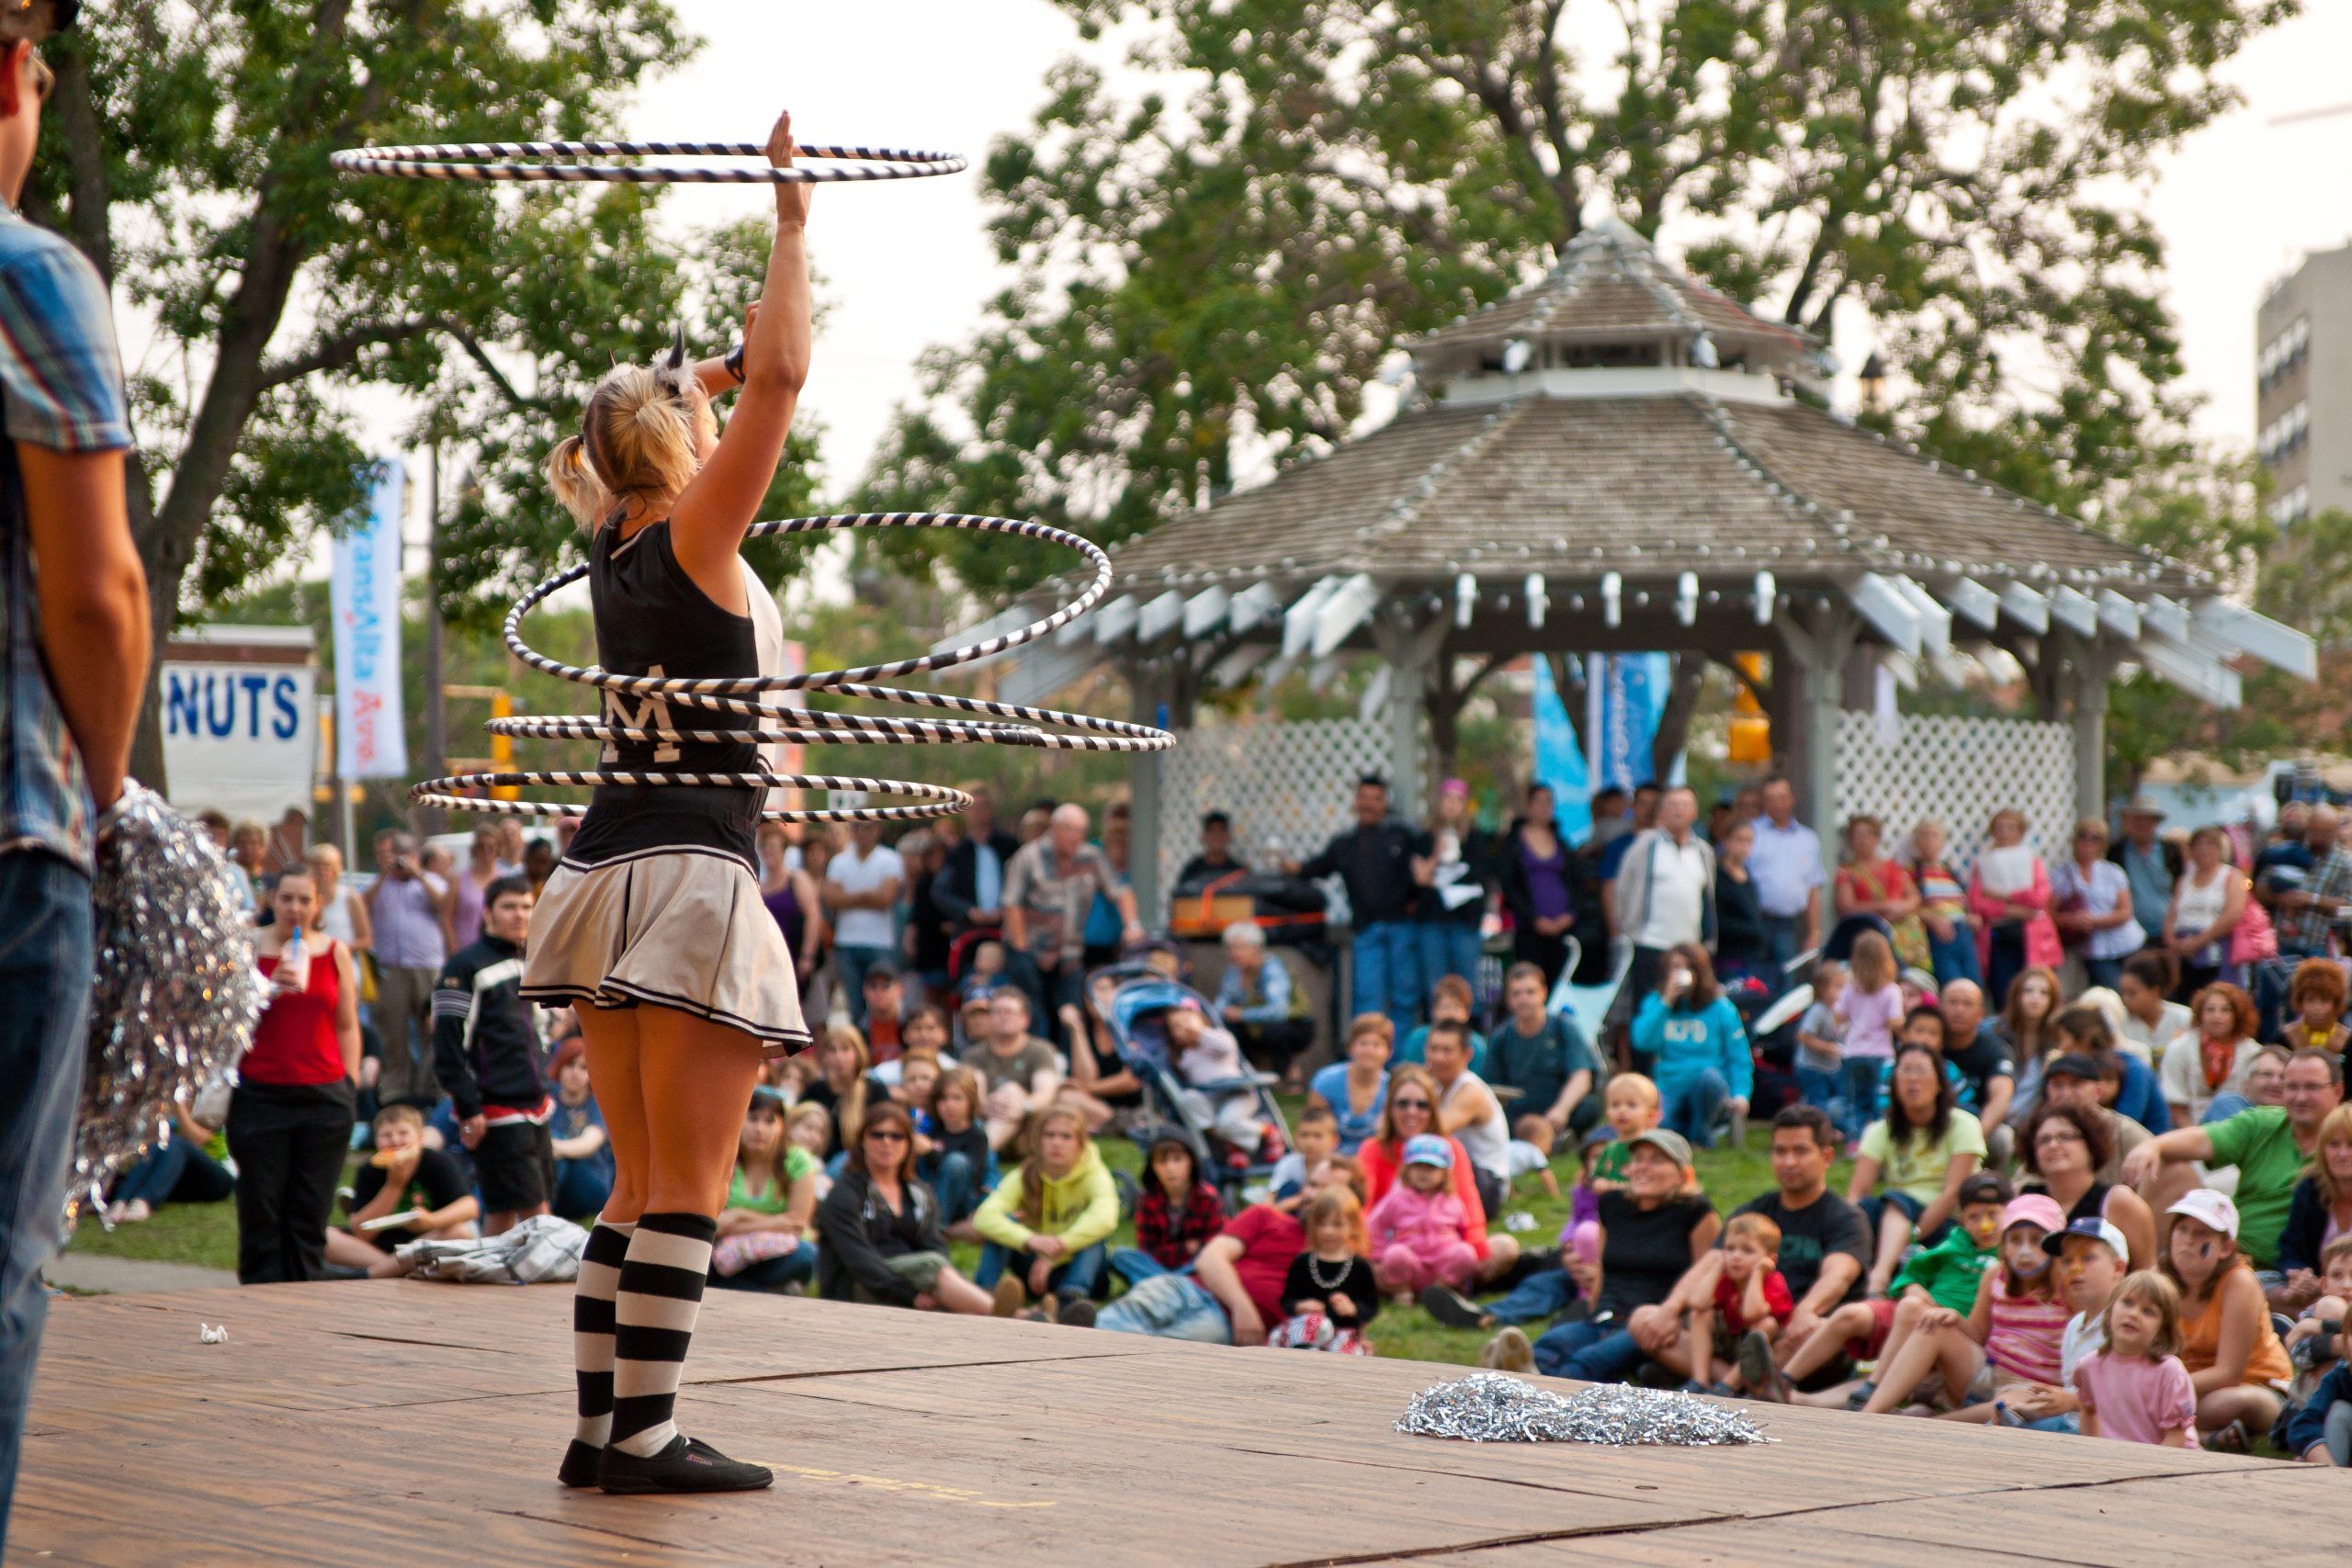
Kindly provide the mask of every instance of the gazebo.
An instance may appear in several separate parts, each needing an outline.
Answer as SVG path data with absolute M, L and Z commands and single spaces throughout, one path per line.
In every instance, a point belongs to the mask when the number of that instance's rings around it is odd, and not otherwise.
M 1389 423 L 1114 550 L 1117 584 L 1100 613 L 1011 658 L 999 695 L 1029 702 L 1113 660 L 1130 678 L 1139 711 L 1180 730 L 1178 750 L 1135 760 L 1132 867 L 1146 908 L 1160 908 L 1163 818 L 1254 789 L 1289 801 L 1243 840 L 1261 841 L 1279 817 L 1297 845 L 1344 816 L 1347 775 L 1366 763 L 1385 767 L 1399 810 L 1420 809 L 1432 728 L 1446 736 L 1476 682 L 1517 656 L 1669 650 L 1730 662 L 1742 650 L 1770 654 L 1770 678 L 1754 683 L 1805 817 L 1831 845 L 1834 823 L 1855 808 L 1916 813 L 1929 784 L 1956 775 L 2040 805 L 2034 829 L 2053 849 L 2069 816 L 2101 812 L 2106 688 L 2119 666 L 2132 661 L 2217 705 L 2239 701 L 2232 660 L 2245 652 L 2312 678 L 2316 650 L 2303 636 L 2227 601 L 2204 570 L 2126 545 L 1906 445 L 1857 427 L 1796 394 L 1819 371 L 1819 344 L 1669 266 L 1631 229 L 1611 222 L 1586 231 L 1537 283 L 1410 344 L 1415 391 Z M 1218 749 L 1190 730 L 1198 696 L 1216 686 L 1369 649 L 1385 663 L 1363 733 L 1285 760 L 1261 742 Z M 1907 719 L 1894 736 L 1869 710 L 1882 668 L 1909 685 L 1924 663 L 1952 676 L 1997 648 L 2029 674 L 2034 720 Z M 983 630 L 1028 618 L 1016 604 Z

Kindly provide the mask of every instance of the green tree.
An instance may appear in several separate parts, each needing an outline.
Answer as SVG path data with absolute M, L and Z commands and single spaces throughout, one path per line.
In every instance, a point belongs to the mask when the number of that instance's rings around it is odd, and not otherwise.
M 149 575 L 158 641 L 180 615 L 285 566 L 321 531 L 347 524 L 366 502 L 370 456 L 341 390 L 368 385 L 400 389 L 421 410 L 409 438 L 471 448 L 474 478 L 445 537 L 443 601 L 460 620 L 484 621 L 510 589 L 577 552 L 571 531 L 536 477 L 538 462 L 610 355 L 646 356 L 685 318 L 706 342 L 729 338 L 750 277 L 750 231 L 729 231 L 692 264 L 653 233 L 656 191 L 626 186 L 500 187 L 347 176 L 328 168 L 334 149 L 369 142 L 582 138 L 612 133 L 617 111 L 645 74 L 693 50 L 662 0 L 235 0 L 224 5 L 98 6 L 51 51 L 60 79 L 26 209 L 73 237 L 117 288 L 154 321 L 159 344 L 133 380 L 132 524 Z M 131 765 L 141 777 L 163 783 L 160 725 L 152 694 Z
M 2215 73 L 2256 30 L 2292 10 L 2292 0 L 1627 0 L 1570 39 L 1566 0 L 1058 0 L 1088 33 L 1132 23 L 1137 57 L 1187 94 L 1117 103 L 1091 65 L 1057 65 L 1032 129 L 994 147 L 986 169 L 998 257 L 1024 280 L 998 298 L 974 340 L 926 361 L 923 404 L 904 412 L 865 484 L 871 502 L 1037 514 L 1110 540 L 1141 531 L 1228 483 L 1244 438 L 1293 461 L 1343 437 L 1392 344 L 1498 296 L 1604 215 L 1681 238 L 1690 268 L 1731 294 L 1824 336 L 1841 304 L 1864 306 L 1906 397 L 1883 420 L 2030 496 L 2120 528 L 2165 474 L 2201 461 L 2182 430 L 2178 343 L 2160 294 L 2163 249 L 2139 199 L 2157 155 L 2233 101 Z M 998 541 L 904 539 L 899 548 L 938 547 L 975 589 L 1001 591 L 1055 564 Z

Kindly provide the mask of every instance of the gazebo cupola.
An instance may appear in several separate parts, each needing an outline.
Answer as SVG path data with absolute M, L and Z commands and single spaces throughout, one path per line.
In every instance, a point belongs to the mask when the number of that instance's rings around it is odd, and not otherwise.
M 1142 709 L 1183 728 L 1204 689 L 1372 650 L 1387 668 L 1364 723 L 1379 727 L 1399 807 L 1419 809 L 1431 723 L 1445 728 L 1478 678 L 1516 657 L 1663 650 L 1727 661 L 1743 650 L 1771 656 L 1765 702 L 1776 751 L 1826 844 L 1842 815 L 1866 807 L 1905 821 L 1928 810 L 1962 823 L 2002 792 L 2033 801 L 2036 837 L 2064 833 L 2064 818 L 2100 809 L 2107 682 L 2129 660 L 2223 706 L 2240 695 L 2229 660 L 2247 651 L 2309 678 L 2316 657 L 2309 639 L 2228 601 L 2205 570 L 2129 545 L 1797 398 L 1792 389 L 1818 373 L 1816 342 L 1687 276 L 1628 228 L 1611 222 L 1585 231 L 1538 282 L 1410 344 L 1418 389 L 1390 423 L 1114 549 L 1116 588 L 1101 613 L 1012 656 L 998 691 L 1016 703 L 1042 698 L 1104 660 L 1125 667 Z M 1951 735 L 1933 727 L 2011 720 L 1918 720 L 1893 742 L 1864 722 L 1879 669 L 1914 683 L 1923 663 L 1959 678 L 1964 655 L 1999 649 L 2028 671 L 2041 715 L 2038 728 Z M 1136 877 L 1148 908 L 1159 882 L 1151 849 L 1166 781 L 1178 780 L 1177 818 L 1211 803 L 1239 810 L 1243 841 L 1252 841 L 1247 803 L 1272 740 L 1211 766 L 1207 744 L 1136 761 Z M 1314 792 L 1284 783 L 1285 842 L 1311 833 L 1289 802 Z M 1894 754 L 1915 740 L 1944 749 L 1912 764 Z M 1914 799 L 1925 778 L 1962 796 Z M 1344 813 L 1344 780 L 1333 778 L 1330 820 Z M 1015 604 L 990 626 L 1018 624 L 1034 611 Z

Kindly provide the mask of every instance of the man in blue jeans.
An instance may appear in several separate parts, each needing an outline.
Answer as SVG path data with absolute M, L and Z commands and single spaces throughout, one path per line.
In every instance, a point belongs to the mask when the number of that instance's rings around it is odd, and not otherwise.
M 14 210 L 38 141 L 40 107 L 53 80 L 35 45 L 74 19 L 66 0 L 0 0 L 0 1543 L 2 1547 L 47 1301 L 40 1271 L 55 1253 L 93 975 L 91 876 L 99 811 L 119 797 L 148 668 L 150 627 L 146 584 L 127 519 L 125 456 L 132 438 L 105 283 L 68 241 L 25 220 Z
M 1390 815 L 1387 783 L 1376 773 L 1360 778 L 1352 803 L 1356 827 L 1333 838 L 1321 852 L 1305 863 L 1285 862 L 1288 874 L 1313 879 L 1337 874 L 1345 886 L 1353 931 L 1350 1013 L 1383 1012 L 1388 1016 L 1400 1040 L 1412 1030 L 1424 1001 L 1427 984 L 1421 973 L 1419 931 L 1413 918 L 1422 892 L 1413 863 L 1431 855 L 1430 835 Z

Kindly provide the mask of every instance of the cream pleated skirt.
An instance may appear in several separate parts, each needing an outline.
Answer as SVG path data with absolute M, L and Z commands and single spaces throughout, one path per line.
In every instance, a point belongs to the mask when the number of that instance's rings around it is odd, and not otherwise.
M 729 854 L 689 849 L 661 849 L 588 866 L 561 863 L 545 885 L 534 912 L 521 989 L 525 998 L 548 1006 L 569 1003 L 607 1009 L 651 1005 L 672 1008 L 739 1029 L 768 1044 L 772 1055 L 809 1044 L 791 955 L 778 923 L 765 908 L 749 867 Z

